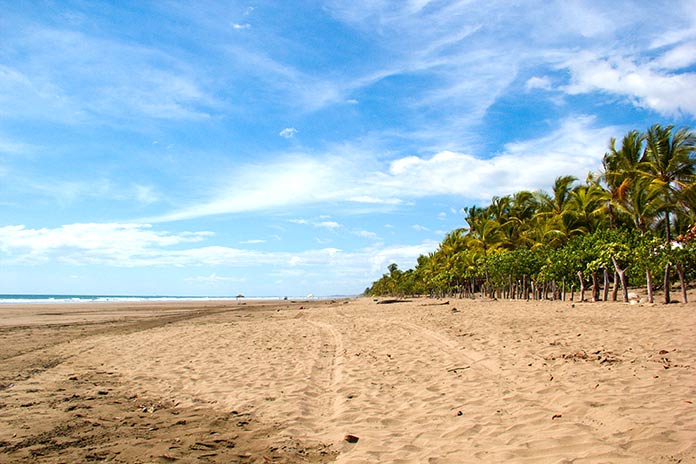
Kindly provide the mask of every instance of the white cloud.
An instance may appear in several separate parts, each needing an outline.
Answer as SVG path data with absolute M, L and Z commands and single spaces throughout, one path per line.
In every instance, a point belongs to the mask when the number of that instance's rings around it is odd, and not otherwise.
M 166 248 L 184 244 L 200 242 L 212 236 L 212 232 L 183 232 L 179 233 L 159 232 L 152 230 L 151 226 L 146 224 L 86 223 L 65 225 L 58 228 L 29 229 L 24 226 L 7 226 L 0 228 L 0 248 L 6 255 L 9 262 L 28 262 L 43 261 L 54 259 L 64 262 L 77 262 L 84 264 L 91 262 L 110 263 L 119 266 L 137 265 L 138 261 L 150 259 L 152 249 Z
M 341 224 L 338 223 L 334 221 L 321 221 L 323 222 L 316 223 L 315 226 L 317 227 L 329 229 L 333 230 L 341 227 Z
M 169 267 L 216 266 L 245 269 L 267 267 L 267 275 L 297 272 L 292 269 L 303 269 L 307 274 L 326 281 L 345 278 L 348 282 L 370 282 L 379 276 L 390 262 L 397 262 L 401 268 L 412 267 L 419 255 L 433 251 L 438 246 L 437 242 L 430 240 L 415 245 L 401 245 L 385 247 L 380 244 L 367 248 L 349 252 L 333 247 L 303 250 L 291 253 L 282 251 L 264 252 L 244 250 L 221 246 L 193 246 L 213 236 L 208 232 L 182 232 L 174 233 L 153 230 L 152 226 L 137 224 L 71 224 L 51 229 L 30 229 L 23 226 L 7 226 L 0 228 L 0 248 L 3 264 L 30 266 L 51 262 L 80 266 L 85 265 L 129 267 L 142 267 L 165 266 Z M 245 277 L 219 275 L 216 271 L 209 274 L 185 278 L 187 282 L 212 285 L 245 282 Z M 369 233 L 358 233 L 367 237 L 374 237 Z
M 245 240 L 238 243 L 242 244 L 261 244 L 266 242 L 266 240 L 260 239 L 248 239 L 250 240 Z
M 378 235 L 375 233 L 370 231 L 362 230 L 359 230 L 352 232 L 356 235 L 360 237 L 375 240 L 373 239 L 378 239 Z
M 340 173 L 346 169 L 350 161 L 332 157 L 322 159 L 306 156 L 292 156 L 262 165 L 252 165 L 240 166 L 224 183 L 211 201 L 186 208 L 153 218 L 146 218 L 142 222 L 160 222 L 187 219 L 212 215 L 276 209 L 291 205 L 317 203 L 342 197 L 342 192 L 336 190 L 336 181 L 341 178 Z
M 351 202 L 359 203 L 372 204 L 397 205 L 404 203 L 401 199 L 395 198 L 380 198 L 363 195 L 357 196 L 346 199 Z
M 293 128 L 285 128 L 280 131 L 279 135 L 284 138 L 289 139 L 294 137 L 297 133 L 297 129 Z
M 424 231 L 430 231 L 430 229 L 424 226 L 417 224 L 415 224 L 411 226 L 411 228 L 417 231 L 423 232 Z
M 155 190 L 152 186 L 138 185 L 134 185 L 135 193 L 135 197 L 139 203 L 149 205 L 158 202 L 161 198 L 159 194 Z
M 232 25 L 233 29 L 238 30 L 248 29 L 252 27 L 251 26 L 249 23 L 233 23 Z
M 663 55 L 656 59 L 656 64 L 666 69 L 674 70 L 689 67 L 696 63 L 696 42 L 693 41 L 677 46 L 663 54 Z
M 37 151 L 38 147 L 24 142 L 15 140 L 0 133 L 0 154 L 9 155 L 23 155 L 35 153 Z M 0 115 L 2 110 L 0 108 Z
M 136 120 L 135 116 L 158 119 L 207 119 L 210 110 L 218 105 L 216 99 L 201 86 L 202 80 L 195 66 L 168 53 L 164 48 L 158 49 L 80 32 L 76 30 L 58 29 L 33 24 L 16 30 L 8 43 L 22 43 L 24 57 L 0 68 L 0 114 L 9 117 L 28 117 L 52 120 L 70 124 L 86 122 L 99 118 L 105 123 L 114 124 Z
M 219 284 L 230 283 L 243 283 L 248 280 L 244 277 L 230 277 L 220 276 L 215 273 L 205 276 L 199 276 L 186 278 L 185 281 L 190 282 L 196 283 L 200 283 L 214 286 Z
M 373 250 L 373 253 L 369 260 L 370 262 L 372 274 L 377 275 L 382 272 L 385 272 L 388 265 L 392 263 L 396 263 L 403 269 L 414 267 L 417 259 L 420 255 L 426 255 L 435 250 L 440 243 L 433 240 L 429 240 L 416 245 L 396 246 L 392 246 L 377 250 Z
M 568 174 L 584 178 L 589 171 L 598 169 L 609 139 L 621 135 L 622 127 L 595 127 L 595 119 L 586 115 L 563 120 L 557 129 L 540 138 L 510 143 L 504 146 L 501 152 L 488 158 L 452 151 L 442 151 L 429 157 L 409 156 L 395 159 L 381 169 L 364 163 L 364 158 L 327 155 L 323 157 L 298 155 L 261 166 L 252 165 L 239 167 L 227 186 L 221 189 L 210 201 L 155 218 L 149 218 L 143 222 L 162 222 L 214 215 L 266 210 L 281 210 L 293 205 L 307 205 L 334 202 L 353 202 L 358 199 L 368 203 L 398 207 L 404 200 L 440 195 L 454 195 L 466 200 L 488 200 L 495 195 L 505 195 L 521 190 L 533 190 L 549 187 L 555 177 Z M 303 219 L 291 219 L 293 223 L 328 227 L 337 225 L 331 221 L 310 221 Z
M 342 227 L 342 225 L 335 221 L 327 221 L 329 220 L 321 221 L 311 221 L 304 219 L 291 219 L 288 221 L 295 224 L 306 225 L 310 225 L 314 227 L 334 230 Z
M 599 91 L 625 96 L 629 101 L 637 106 L 651 109 L 659 113 L 672 116 L 685 113 L 696 117 L 696 73 L 687 72 L 678 74 L 666 72 L 658 62 L 640 62 L 634 59 L 621 57 L 605 58 L 590 52 L 584 52 L 568 60 L 564 65 L 571 73 L 571 82 L 564 89 L 571 94 L 581 94 Z M 683 52 L 679 57 L 666 57 L 667 63 L 686 59 Z M 690 55 L 689 60 L 694 59 Z
M 527 80 L 526 85 L 527 90 L 539 89 L 544 90 L 551 90 L 553 87 L 550 78 L 546 76 L 542 77 L 536 77 L 536 76 Z

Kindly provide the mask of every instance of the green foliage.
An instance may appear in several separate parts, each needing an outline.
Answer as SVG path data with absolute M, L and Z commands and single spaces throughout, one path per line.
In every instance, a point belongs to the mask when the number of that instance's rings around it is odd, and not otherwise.
M 646 271 L 656 276 L 668 263 L 687 275 L 696 274 L 696 141 L 696 135 L 687 128 L 654 125 L 645 132 L 631 131 L 622 138 L 620 147 L 613 138 L 602 162 L 602 171 L 596 174 L 590 173 L 584 184 L 571 175 L 555 178 L 551 193 L 522 191 L 503 197 L 494 197 L 488 207 L 465 207 L 467 228 L 457 229 L 447 234 L 435 252 L 419 258 L 415 269 L 403 272 L 393 263 L 384 275 L 365 291 L 366 295 L 448 294 L 509 288 L 511 283 L 528 282 L 576 282 L 580 272 L 585 278 L 606 270 L 612 274 L 618 266 L 633 285 L 640 285 L 646 282 Z

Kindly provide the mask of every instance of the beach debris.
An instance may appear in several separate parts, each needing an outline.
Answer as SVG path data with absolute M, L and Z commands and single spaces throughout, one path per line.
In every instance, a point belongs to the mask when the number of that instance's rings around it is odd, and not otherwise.
M 426 303 L 420 305 L 422 306 L 434 306 L 449 305 L 450 303 L 448 299 L 447 301 L 438 303 Z
M 563 359 L 582 360 L 587 360 L 589 356 L 584 352 L 578 352 L 574 353 L 564 354 L 562 356 Z
M 559 419 L 557 418 L 562 418 L 562 414 L 555 414 L 552 416 L 552 420 Z
M 302 310 L 306 308 L 304 306 L 300 306 L 299 309 Z
M 404 303 L 408 302 L 411 300 L 401 299 L 387 299 L 379 301 L 378 300 L 377 304 L 387 304 Z
M 349 443 L 356 443 L 359 441 L 359 437 L 356 436 L 351 434 L 347 434 L 344 436 L 344 440 Z
M 457 367 L 448 369 L 447 372 L 454 372 L 456 373 L 461 370 L 469 369 L 471 367 L 469 366 L 464 366 L 460 367 Z
M 463 414 L 464 413 L 460 410 L 459 410 L 456 415 L 458 416 L 462 416 Z
M 456 313 L 460 311 L 455 307 L 454 306 L 451 310 L 452 313 Z

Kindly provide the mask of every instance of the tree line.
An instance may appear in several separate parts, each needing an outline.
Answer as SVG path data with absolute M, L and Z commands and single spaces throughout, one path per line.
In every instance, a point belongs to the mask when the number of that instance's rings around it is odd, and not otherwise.
M 419 257 L 415 268 L 402 271 L 393 263 L 384 275 L 364 291 L 367 296 L 393 296 L 416 295 L 531 299 L 617 300 L 620 291 L 622 301 L 628 301 L 628 286 L 645 286 L 648 300 L 653 303 L 655 290 L 664 293 L 664 303 L 670 303 L 673 282 L 678 280 L 682 301 L 687 302 L 687 285 L 696 269 L 696 134 L 687 127 L 679 128 L 657 124 L 642 132 L 634 130 L 624 135 L 620 142 L 611 138 L 599 172 L 589 174 L 583 182 L 572 176 L 557 177 L 550 191 L 520 191 L 511 195 L 492 198 L 488 207 L 472 206 L 464 209 L 467 226 L 448 233 L 434 252 Z

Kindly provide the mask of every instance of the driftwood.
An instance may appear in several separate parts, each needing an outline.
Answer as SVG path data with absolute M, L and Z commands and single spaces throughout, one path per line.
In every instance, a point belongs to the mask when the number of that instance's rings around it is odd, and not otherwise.
M 456 372 L 460 370 L 470 369 L 470 366 L 463 366 L 461 367 L 457 367 L 449 369 L 447 369 L 447 372 Z
M 410 302 L 410 300 L 400 299 L 384 299 L 386 300 L 381 300 L 376 303 L 379 304 L 388 304 L 403 303 Z
M 426 303 L 420 305 L 422 306 L 435 306 L 444 305 L 448 305 L 451 303 L 448 301 L 444 301 L 446 302 L 438 303 Z

